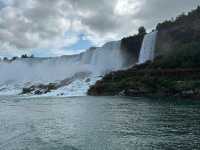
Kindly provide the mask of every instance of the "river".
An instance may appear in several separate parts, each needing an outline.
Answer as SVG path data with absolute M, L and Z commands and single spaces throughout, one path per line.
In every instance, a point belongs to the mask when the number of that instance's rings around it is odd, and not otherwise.
M 17 97 L 9 96 L 11 97 L 0 97 L 0 150 L 151 150 L 163 150 L 167 149 L 174 150 L 178 149 L 183 150 L 200 149 L 200 101 L 185 100 L 163 99 L 134 98 L 112 97 L 73 97 L 69 98 L 47 97 L 34 98 L 17 96 Z

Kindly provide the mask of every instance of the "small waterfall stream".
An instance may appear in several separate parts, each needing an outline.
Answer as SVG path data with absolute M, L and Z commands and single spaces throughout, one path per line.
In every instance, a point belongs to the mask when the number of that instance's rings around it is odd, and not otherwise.
M 144 62 L 151 60 L 151 62 L 154 58 L 154 53 L 156 41 L 157 33 L 157 31 L 154 31 L 150 33 L 145 35 L 143 42 L 142 47 L 140 51 L 139 59 L 138 64 L 139 64 L 146 63 Z

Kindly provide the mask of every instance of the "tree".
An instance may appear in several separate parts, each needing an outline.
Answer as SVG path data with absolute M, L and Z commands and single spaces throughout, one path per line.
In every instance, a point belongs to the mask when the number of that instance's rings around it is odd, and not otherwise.
M 185 13 L 183 13 L 179 15 L 176 19 L 178 21 L 184 20 L 186 16 Z
M 19 57 L 15 56 L 13 57 L 12 57 L 11 61 L 13 61 L 17 59 Z
M 3 61 L 8 61 L 8 59 L 9 58 L 5 57 L 4 56 Z
M 27 54 L 24 54 L 20 57 L 23 58 L 28 58 Z
M 140 28 L 139 26 L 138 33 L 141 34 L 146 34 L 146 30 L 145 27 L 141 26 Z
M 200 5 L 198 5 L 197 10 L 198 11 L 200 11 Z

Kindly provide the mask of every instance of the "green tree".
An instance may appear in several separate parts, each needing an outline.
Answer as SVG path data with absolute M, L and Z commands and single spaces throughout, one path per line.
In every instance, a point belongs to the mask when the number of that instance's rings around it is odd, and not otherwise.
M 20 57 L 23 58 L 28 58 L 27 54 L 24 54 Z
M 141 36 L 141 34 L 146 34 L 146 30 L 145 27 L 141 26 L 140 28 L 139 26 L 138 32 Z
M 5 57 L 4 56 L 3 61 L 8 61 L 8 59 L 9 58 Z

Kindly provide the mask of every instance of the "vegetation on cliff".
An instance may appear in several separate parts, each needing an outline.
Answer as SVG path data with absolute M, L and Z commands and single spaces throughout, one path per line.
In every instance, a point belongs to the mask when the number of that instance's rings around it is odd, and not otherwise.
M 168 68 L 172 69 L 181 68 L 199 68 L 200 64 L 200 41 L 198 42 L 194 42 L 183 44 L 179 46 L 173 51 L 171 51 L 164 56 L 160 56 L 156 58 L 155 58 L 154 62 L 151 63 L 148 67 L 154 69 L 162 68 L 163 69 Z
M 8 63 L 10 63 L 14 61 L 19 59 L 23 59 L 34 58 L 34 56 L 32 53 L 29 57 L 27 54 L 23 54 L 23 55 L 20 56 L 22 57 L 14 56 L 13 57 L 9 59 L 10 58 L 4 57 L 2 60 L 0 57 L 0 63 L 2 61 Z
M 157 39 L 156 50 L 156 54 L 157 56 L 161 55 L 165 55 L 169 53 L 173 53 L 177 51 L 177 49 L 182 49 L 185 45 L 187 48 L 188 44 L 199 43 L 200 41 L 200 7 L 198 7 L 198 8 L 192 11 L 187 14 L 182 14 L 178 16 L 175 20 L 166 21 L 157 25 L 158 34 Z
M 180 69 L 152 69 L 154 64 L 148 61 L 146 64 L 136 66 L 128 70 L 122 71 L 113 72 L 107 75 L 101 80 L 96 83 L 96 85 L 92 86 L 88 92 L 89 95 L 106 95 L 137 96 L 172 96 L 181 97 L 200 98 L 200 69 L 196 68 Z
M 199 16 L 200 18 L 199 13 L 200 15 L 200 6 L 197 7 L 197 8 L 188 13 L 187 14 L 183 13 L 174 19 L 169 20 L 162 22 L 164 23 L 159 23 L 156 28 L 157 30 L 161 30 L 164 29 L 164 30 L 169 28 L 176 27 L 180 25 L 183 27 L 186 26 L 192 28 L 196 28 L 197 26 L 198 25 L 194 26 L 191 26 L 191 23 L 193 23 L 198 20 L 200 19 Z

